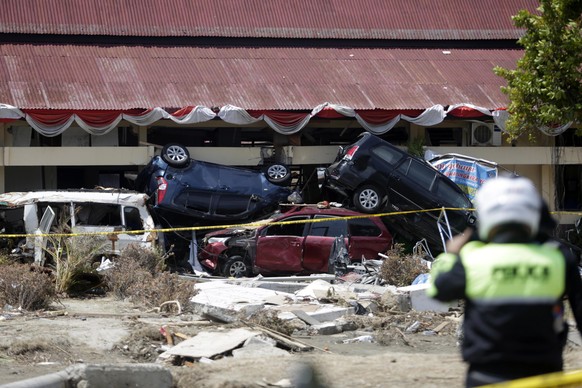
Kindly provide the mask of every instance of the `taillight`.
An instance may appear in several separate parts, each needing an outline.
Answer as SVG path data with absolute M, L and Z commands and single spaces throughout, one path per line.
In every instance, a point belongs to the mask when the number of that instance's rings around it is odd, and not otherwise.
M 158 176 L 156 180 L 158 186 L 157 191 L 157 204 L 161 203 L 163 200 L 165 196 L 167 189 L 167 182 L 165 178 L 161 176 Z
M 345 152 L 344 159 L 349 160 L 351 160 L 356 152 L 358 150 L 359 146 L 352 146 Z

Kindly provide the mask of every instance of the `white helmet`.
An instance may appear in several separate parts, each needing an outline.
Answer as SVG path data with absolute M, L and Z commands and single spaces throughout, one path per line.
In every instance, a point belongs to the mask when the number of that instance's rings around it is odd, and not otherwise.
M 475 204 L 477 215 L 479 238 L 484 241 L 488 239 L 490 231 L 497 226 L 509 223 L 513 223 L 522 224 L 529 227 L 531 237 L 535 236 L 538 231 L 541 214 L 542 200 L 540 195 L 533 184 L 529 179 L 521 177 L 501 177 L 487 180 L 476 194 L 475 200 Z

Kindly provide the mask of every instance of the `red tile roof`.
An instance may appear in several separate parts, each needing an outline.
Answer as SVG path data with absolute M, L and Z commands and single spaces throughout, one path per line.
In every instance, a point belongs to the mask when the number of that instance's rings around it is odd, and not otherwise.
M 360 48 L 292 48 L 270 47 L 257 48 L 215 47 L 111 46 L 34 44 L 0 44 L 0 102 L 24 109 L 48 109 L 103 110 L 161 107 L 178 108 L 191 105 L 222 106 L 229 104 L 251 110 L 310 110 L 324 102 L 346 105 L 355 109 L 425 109 L 436 104 L 448 105 L 462 103 L 493 109 L 506 106 L 508 100 L 500 90 L 503 80 L 492 73 L 493 66 L 513 67 L 522 54 L 521 50 L 429 49 Z
M 521 9 L 534 11 L 539 4 L 537 0 L 335 0 L 318 1 L 312 0 L 273 1 L 257 0 L 121 0 L 2 0 L 2 11 L 0 15 L 0 33 L 176 37 L 258 37 L 281 38 L 368 39 L 478 40 L 515 39 L 521 34 L 514 26 L 510 18 Z

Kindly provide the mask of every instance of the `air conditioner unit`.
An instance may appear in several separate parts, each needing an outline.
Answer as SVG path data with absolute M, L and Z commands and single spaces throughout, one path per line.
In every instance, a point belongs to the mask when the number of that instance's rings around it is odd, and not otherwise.
M 493 124 L 481 123 L 471 123 L 471 145 L 476 146 L 500 146 L 502 140 L 501 131 L 498 127 Z

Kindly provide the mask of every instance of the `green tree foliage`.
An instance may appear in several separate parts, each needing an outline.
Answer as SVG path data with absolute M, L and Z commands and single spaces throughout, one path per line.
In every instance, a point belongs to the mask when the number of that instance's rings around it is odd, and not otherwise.
M 578 123 L 582 115 L 582 32 L 582 0 L 540 0 L 539 14 L 533 14 L 522 9 L 513 19 L 516 26 L 525 29 L 525 34 L 517 42 L 524 47 L 525 53 L 513 70 L 497 67 L 494 70 L 496 74 L 506 79 L 509 84 L 501 89 L 510 99 L 508 110 L 511 114 L 506 126 L 512 140 L 527 133 L 530 137 L 541 127 L 553 128 L 573 121 Z

